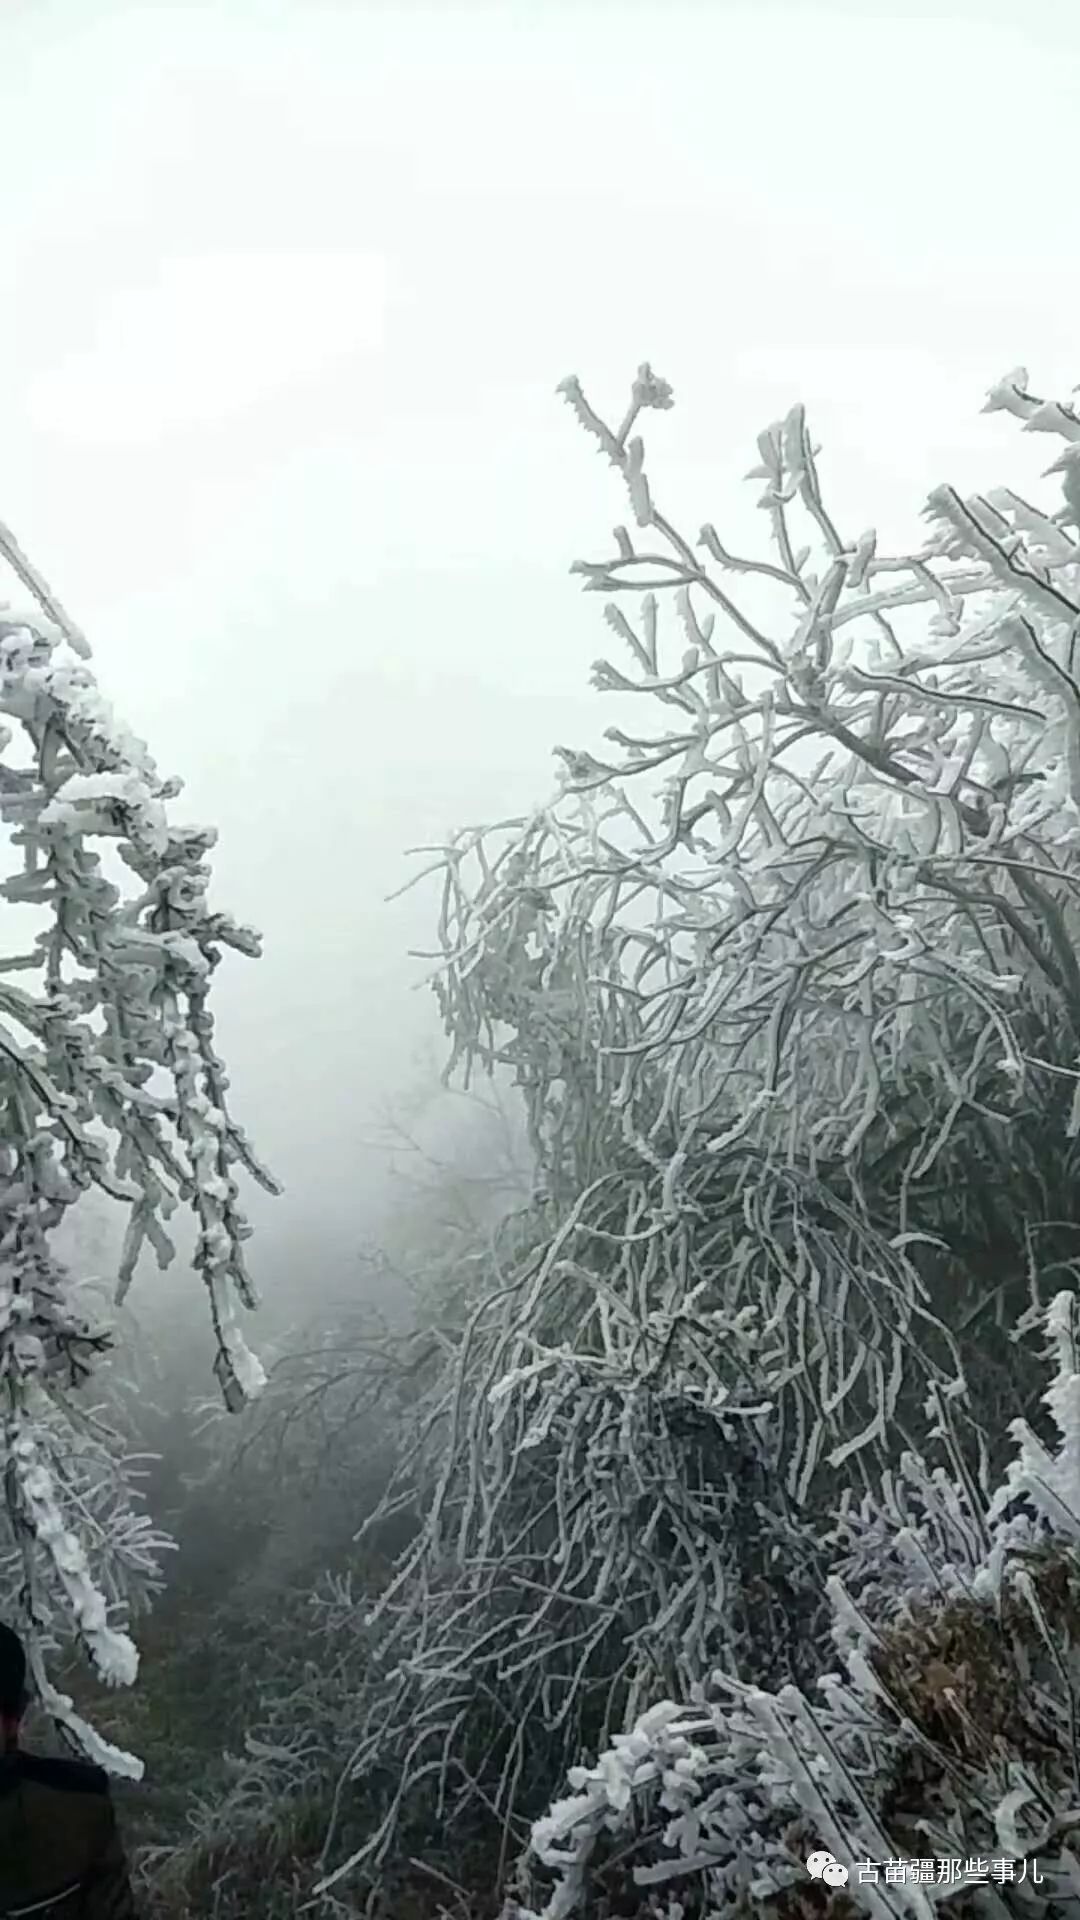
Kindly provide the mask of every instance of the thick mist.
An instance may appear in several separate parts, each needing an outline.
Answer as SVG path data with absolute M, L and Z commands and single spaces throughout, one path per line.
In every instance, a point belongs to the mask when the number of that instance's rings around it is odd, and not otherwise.
M 873 1815 L 857 1840 L 892 1853 L 927 1754 L 945 1783 L 920 1799 L 917 1843 L 1009 1844 L 1045 1810 L 1074 1885 L 1080 1500 L 1076 1297 L 1036 1298 L 1076 1270 L 1077 1073 L 1076 638 L 1076 447 L 1047 489 L 1077 367 L 1078 259 L 1070 225 L 1079 42 L 1072 10 L 949 3 L 924 16 L 862 0 L 430 0 L 7 0 L 0 8 L 0 518 L 89 639 L 101 690 L 182 790 L 169 822 L 214 826 L 212 908 L 262 931 L 261 959 L 227 950 L 209 997 L 228 1090 L 210 1052 L 202 985 L 231 929 L 206 910 L 200 840 L 164 831 L 156 781 L 53 660 L 53 637 L 4 624 L 6 846 L 3 975 L 20 974 L 35 913 L 52 941 L 38 999 L 4 1002 L 39 1050 L 4 1060 L 5 1513 L 0 1600 L 32 1651 L 31 1738 L 105 1759 L 146 1920 L 359 1915 L 517 1920 L 644 1911 L 628 1863 L 647 1835 L 700 1885 L 685 1914 L 805 1913 L 804 1857 L 841 1828 L 801 1829 L 843 1767 Z M 462 884 L 446 1020 L 461 1051 L 502 1029 L 504 1082 L 447 1085 L 436 995 L 441 854 L 454 832 L 531 817 L 569 767 L 568 791 L 499 894 L 482 835 Z M 98 1188 L 98 1141 L 70 1120 L 117 1134 L 116 1168 L 136 1169 L 135 1232 L 180 1196 L 177 1258 L 115 1297 L 126 1214 Z M 1007 1609 L 1001 1514 L 1026 1485 L 1029 1526 L 1070 1525 Z M 667 596 L 662 674 L 636 568 L 661 565 L 717 608 L 718 661 L 690 597 Z M 868 611 L 900 662 L 888 681 L 832 658 L 831 629 Z M 831 1719 L 785 1803 L 795 1694 Z M 133 842 L 123 901 L 108 896 L 83 843 L 125 832 Z M 226 1107 L 285 1191 L 241 1190 L 254 1239 L 231 1209 L 242 1149 Z M 641 677 L 601 692 L 620 591 Z M 988 617 L 970 656 L 918 655 L 917 636 L 957 637 L 966 594 Z M 780 810 L 772 799 L 827 743 L 851 760 Z M 238 1359 L 224 1286 L 243 1292 L 243 1257 L 263 1298 Z M 924 846 L 897 819 L 897 795 L 938 818 Z M 8 1780 L 21 1673 L 0 1701 Z M 694 730 L 656 739 L 656 697 Z M 955 1784 L 972 1754 L 994 1756 L 964 1800 Z M 920 1645 L 889 1633 L 918 1594 Z M 691 779 L 732 785 L 681 814 Z M 727 660 L 776 688 L 721 686 Z M 26 1886 L 0 1884 L 0 1909 L 31 1912 Z M 1008 631 L 1002 582 L 1033 612 Z M 888 925 L 897 874 L 919 898 Z M 857 775 L 878 815 L 846 806 Z

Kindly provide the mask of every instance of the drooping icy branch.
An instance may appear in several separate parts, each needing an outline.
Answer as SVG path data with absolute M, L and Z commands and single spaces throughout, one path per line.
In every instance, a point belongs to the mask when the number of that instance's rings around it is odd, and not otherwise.
M 146 1241 L 164 1266 L 174 1252 L 166 1222 L 179 1205 L 191 1210 L 198 1228 L 195 1265 L 206 1283 L 217 1344 L 216 1369 L 227 1404 L 235 1407 L 260 1390 L 262 1370 L 242 1339 L 235 1306 L 256 1304 L 243 1253 L 250 1230 L 238 1204 L 238 1168 L 277 1191 L 229 1110 L 223 1064 L 216 1054 L 208 988 L 224 947 L 257 956 L 259 937 L 210 905 L 208 888 L 213 829 L 177 826 L 167 811 L 180 786 L 160 777 L 144 745 L 118 722 L 98 689 L 85 640 L 5 528 L 0 528 L 0 550 L 38 602 L 25 611 L 0 608 L 0 711 L 15 724 L 0 733 L 0 774 L 0 813 L 21 863 L 0 884 L 0 897 L 33 914 L 33 940 L 0 960 L 0 1379 L 5 1427 L 7 1509 L 12 1541 L 23 1561 L 22 1600 L 36 1631 L 57 1611 L 73 1627 L 102 1677 L 124 1685 L 134 1677 L 137 1655 L 115 1614 L 125 1603 L 125 1584 L 154 1577 L 120 1474 L 89 1532 L 87 1494 L 70 1462 L 84 1459 L 90 1482 L 107 1488 L 108 1436 L 93 1436 L 71 1397 L 110 1342 L 75 1305 L 74 1281 L 54 1252 L 54 1232 L 82 1193 L 95 1185 L 130 1209 L 117 1284 L 122 1298 Z M 40 1678 L 59 1720 L 81 1740 L 88 1731 L 49 1684 L 42 1666 Z

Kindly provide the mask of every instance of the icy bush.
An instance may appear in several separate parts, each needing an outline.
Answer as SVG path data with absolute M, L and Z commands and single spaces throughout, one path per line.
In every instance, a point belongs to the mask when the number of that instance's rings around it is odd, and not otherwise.
M 832 1536 L 837 1568 L 829 1580 L 834 1642 L 847 1671 L 817 1678 L 818 1703 L 793 1686 L 773 1693 L 715 1674 L 710 1705 L 652 1707 L 590 1767 L 570 1770 L 571 1794 L 532 1826 L 531 1862 L 556 1876 L 542 1907 L 508 1904 L 505 1920 L 565 1920 L 582 1909 L 602 1840 L 631 1836 L 635 1884 L 643 1890 L 674 1883 L 706 1920 L 730 1920 L 752 1909 L 784 1912 L 783 1896 L 807 1885 L 806 1855 L 818 1843 L 849 1863 L 1035 1856 L 1053 1908 L 1029 1905 L 1030 1889 L 1002 1884 L 997 1912 L 1080 1913 L 1080 1800 L 1075 1719 L 1080 1701 L 1080 1487 L 1075 1456 L 1078 1359 L 1073 1333 L 1080 1295 L 1062 1291 L 1046 1313 L 1057 1369 L 1044 1399 L 1059 1433 L 1056 1452 L 1017 1428 L 1018 1458 L 994 1497 L 980 1500 L 974 1482 L 912 1456 L 863 1502 L 857 1528 L 847 1507 Z M 857 1883 L 854 1874 L 847 1893 L 868 1913 L 930 1916 L 936 1899 L 960 1895 L 972 1877 L 928 1889 L 906 1878 L 893 1884 Z

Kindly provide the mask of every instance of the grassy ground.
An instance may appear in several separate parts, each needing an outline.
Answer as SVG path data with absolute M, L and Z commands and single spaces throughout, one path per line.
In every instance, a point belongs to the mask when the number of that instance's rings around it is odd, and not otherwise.
M 112 1789 L 131 1851 L 164 1847 L 184 1839 L 190 1830 L 188 1817 L 193 1797 L 212 1797 L 216 1786 L 225 1787 L 227 1775 L 223 1754 L 241 1744 L 246 1707 L 254 1693 L 252 1678 L 238 1667 L 225 1622 L 208 1632 L 178 1599 L 139 1624 L 137 1635 L 141 1656 L 139 1681 L 135 1688 L 115 1691 L 102 1687 L 80 1666 L 61 1678 L 61 1684 L 74 1693 L 81 1710 L 104 1737 L 139 1756 L 145 1764 L 145 1777 L 138 1785 L 118 1780 Z
M 113 1793 L 146 1920 L 284 1920 L 300 1911 L 325 1868 L 320 1863 L 339 1775 L 337 1768 L 288 1801 L 276 1801 L 206 1837 L 192 1824 L 193 1809 L 223 1803 L 236 1779 L 227 1756 L 243 1754 L 245 1732 L 263 1721 L 263 1694 L 301 1677 L 304 1662 L 312 1658 L 310 1594 L 323 1564 L 300 1570 L 256 1613 L 249 1588 L 237 1581 L 237 1557 L 206 1553 L 203 1541 L 195 1576 L 184 1577 L 185 1554 L 177 1555 L 173 1580 L 152 1614 L 137 1623 L 141 1675 L 134 1689 L 110 1690 L 96 1682 L 81 1662 L 58 1670 L 57 1680 L 103 1737 L 142 1758 L 146 1772 L 141 1783 L 114 1782 Z M 451 1877 L 404 1860 L 374 1910 L 389 1920 L 494 1920 L 499 1911 L 491 1862 L 482 1850 L 465 1847 Z M 346 1920 L 365 1911 L 364 1896 L 344 1890 L 340 1899 L 316 1906 L 317 1920 Z M 346 1803 L 331 1866 L 363 1831 L 363 1806 Z M 373 1590 L 387 1577 L 390 1561 L 373 1557 L 357 1586 Z M 28 1745 L 62 1751 L 50 1729 L 29 1724 Z
M 260 1695 L 269 1672 L 280 1672 L 280 1647 L 292 1639 L 301 1647 L 309 1590 L 300 1582 L 278 1598 L 276 1620 L 262 1634 L 240 1604 L 207 1607 L 205 1593 L 176 1584 L 154 1615 L 140 1624 L 141 1671 L 137 1688 L 112 1692 L 88 1680 L 84 1668 L 72 1669 L 60 1680 L 101 1735 L 143 1758 L 146 1776 L 139 1785 L 116 1781 L 113 1791 L 145 1920 L 289 1920 L 302 1911 L 324 1869 L 320 1857 L 331 1816 L 336 1776 L 314 1781 L 311 1791 L 268 1805 L 261 1821 L 255 1814 L 207 1838 L 195 1835 L 190 1817 L 194 1805 L 224 1800 L 233 1779 L 225 1755 L 242 1752 L 245 1729 L 260 1722 Z M 496 1880 L 498 1847 L 491 1834 L 455 1837 L 413 1832 L 416 1857 L 397 1860 L 372 1909 L 374 1920 L 495 1920 L 503 1904 Z M 339 1898 L 314 1907 L 311 1920 L 356 1920 L 367 1912 L 365 1891 L 343 1887 Z M 341 1816 L 331 1866 L 367 1831 L 362 1801 L 353 1801 Z M 642 1913 L 636 1901 L 602 1906 L 591 1918 Z M 30 1745 L 43 1744 L 29 1729 Z

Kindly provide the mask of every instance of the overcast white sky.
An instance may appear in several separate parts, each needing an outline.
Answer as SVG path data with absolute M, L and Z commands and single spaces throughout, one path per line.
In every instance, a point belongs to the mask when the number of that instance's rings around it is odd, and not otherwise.
M 566 576 L 571 559 L 603 551 L 625 503 L 553 390 L 570 370 L 615 414 L 643 357 L 676 386 L 677 411 L 649 418 L 654 488 L 673 517 L 762 537 L 743 481 L 758 430 L 801 397 L 808 405 L 841 526 L 910 540 L 929 486 L 1027 482 L 1053 454 L 977 408 L 991 379 L 1024 360 L 1038 389 L 1064 394 L 1080 377 L 1080 262 L 1075 223 L 1080 18 L 1071 6 L 928 8 L 614 1 L 374 7 L 365 4 L 4 0 L 0 14 L 5 150 L 0 177 L 0 511 L 90 636 L 105 690 L 167 770 L 186 777 L 185 813 L 218 824 L 217 898 L 265 931 L 263 962 L 230 961 L 219 995 L 219 1032 L 240 1113 L 290 1189 L 273 1209 L 257 1206 L 266 1268 L 291 1259 L 316 1219 L 339 1245 L 367 1234 L 379 1210 L 383 1170 L 358 1139 L 381 1095 L 406 1081 L 428 1014 L 402 956 L 430 932 L 432 896 L 381 905 L 408 872 L 402 848 L 545 797 L 553 742 L 594 743 L 607 719 L 587 672 L 605 645 L 599 605 Z

